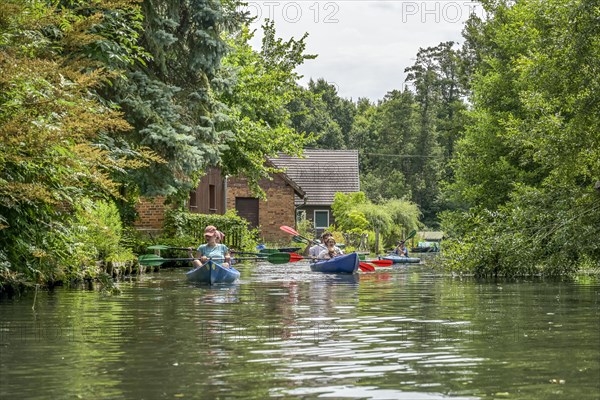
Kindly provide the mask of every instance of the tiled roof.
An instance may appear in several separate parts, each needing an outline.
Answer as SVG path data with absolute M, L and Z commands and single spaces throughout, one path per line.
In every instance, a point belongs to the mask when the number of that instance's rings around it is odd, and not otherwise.
M 306 194 L 306 205 L 329 205 L 333 202 L 334 194 L 338 192 L 348 193 L 360 191 L 359 177 L 358 150 L 304 150 L 304 158 L 291 157 L 283 154 L 276 158 L 269 159 L 277 168 L 285 168 L 286 175 L 300 186 Z M 303 200 L 296 198 L 297 203 L 302 204 Z

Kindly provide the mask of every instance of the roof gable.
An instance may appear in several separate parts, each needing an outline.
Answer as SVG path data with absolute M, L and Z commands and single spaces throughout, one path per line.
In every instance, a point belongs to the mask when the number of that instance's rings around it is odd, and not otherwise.
M 304 159 L 281 154 L 276 158 L 271 158 L 270 161 L 278 168 L 285 169 L 285 173 L 290 179 L 298 184 L 306 194 L 306 205 L 329 205 L 333 203 L 333 199 L 336 192 L 350 193 L 360 191 L 358 155 L 358 150 L 304 150 Z M 296 202 L 303 203 L 298 198 Z

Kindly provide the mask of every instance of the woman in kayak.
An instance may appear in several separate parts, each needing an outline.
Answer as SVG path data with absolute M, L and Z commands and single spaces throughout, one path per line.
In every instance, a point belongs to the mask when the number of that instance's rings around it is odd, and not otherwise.
M 320 253 L 318 257 L 320 259 L 330 259 L 343 254 L 342 250 L 338 247 L 337 248 L 335 239 L 332 236 L 327 238 L 324 242 L 325 246 L 326 244 L 326 249 L 323 249 Z
M 221 237 L 221 233 L 217 230 L 215 226 L 209 225 L 205 229 L 204 235 L 206 243 L 199 246 L 196 253 L 196 259 L 192 262 L 194 267 L 198 267 L 205 263 L 210 259 L 217 261 L 222 266 L 228 268 L 231 261 L 229 250 L 226 245 L 220 243 Z M 190 248 L 188 254 L 191 258 L 193 257 L 192 253 L 193 249 Z

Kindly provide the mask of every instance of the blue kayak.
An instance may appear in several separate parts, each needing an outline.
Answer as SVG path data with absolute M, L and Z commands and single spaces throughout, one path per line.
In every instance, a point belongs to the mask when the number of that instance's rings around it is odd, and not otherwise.
M 394 263 L 420 263 L 421 259 L 420 258 L 401 256 L 391 254 L 383 256 L 379 256 L 378 258 L 382 260 L 389 260 L 393 262 Z
M 209 260 L 204 264 L 186 273 L 188 281 L 195 282 L 200 282 L 212 284 L 221 283 L 232 283 L 240 277 L 240 272 L 232 267 L 226 268 L 211 260 Z
M 348 273 L 352 274 L 357 272 L 359 265 L 359 257 L 357 253 L 350 253 L 350 254 L 338 256 L 328 260 L 319 261 L 311 264 L 310 266 L 311 270 L 315 272 L 332 273 Z

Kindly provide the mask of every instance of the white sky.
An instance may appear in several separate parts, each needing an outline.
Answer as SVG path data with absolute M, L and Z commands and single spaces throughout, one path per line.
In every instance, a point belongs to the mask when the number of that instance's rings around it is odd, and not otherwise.
M 267 0 L 249 0 L 246 8 L 254 16 L 259 16 L 253 28 L 258 28 L 266 18 L 274 19 L 277 35 L 283 39 L 300 38 L 304 32 L 308 32 L 306 54 L 318 54 L 317 59 L 307 61 L 298 71 L 305 76 L 300 83 L 305 85 L 308 80 L 322 78 L 337 87 L 339 96 L 356 100 L 360 97 L 366 97 L 374 101 L 382 98 L 390 90 L 403 88 L 405 76 L 404 69 L 414 64 L 418 49 L 436 46 L 441 42 L 450 40 L 462 43 L 461 33 L 464 22 L 472 11 L 481 16 L 483 10 L 479 4 L 469 1 L 431 0 L 412 1 L 392 0 Z M 261 35 L 258 29 L 253 45 L 259 48 Z

